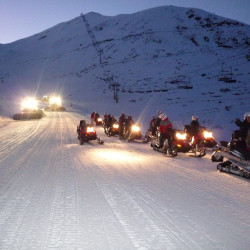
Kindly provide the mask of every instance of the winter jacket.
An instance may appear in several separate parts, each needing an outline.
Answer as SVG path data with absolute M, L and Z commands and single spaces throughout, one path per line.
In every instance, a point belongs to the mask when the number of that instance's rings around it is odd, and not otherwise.
M 172 130 L 173 126 L 172 128 L 172 124 L 168 118 L 167 118 L 163 120 L 161 120 L 159 127 L 159 131 L 160 133 L 164 133 L 164 134 L 168 135 L 170 134 L 170 130 Z
M 197 134 L 199 129 L 200 125 L 198 121 L 192 120 L 190 124 L 190 133 L 192 136 Z
M 124 114 L 122 117 L 122 114 L 119 118 L 119 127 L 123 127 L 125 122 L 125 119 L 126 121 Z
M 248 123 L 246 119 L 241 123 L 240 130 L 240 135 L 242 139 L 242 140 L 246 140 L 248 133 L 249 128 L 250 130 L 250 123 Z
M 150 124 L 149 125 L 151 130 L 156 127 L 156 122 L 157 118 L 153 118 L 150 122 Z

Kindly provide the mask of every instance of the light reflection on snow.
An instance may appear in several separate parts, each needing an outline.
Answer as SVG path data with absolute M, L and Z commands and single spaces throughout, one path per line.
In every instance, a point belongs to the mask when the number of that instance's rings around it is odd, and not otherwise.
M 141 162 L 145 160 L 145 157 L 141 156 L 138 155 L 133 152 L 124 151 L 120 150 L 108 149 L 101 149 L 103 150 L 98 150 L 93 153 L 100 161 L 102 157 L 103 160 L 114 162 L 112 161 L 116 161 L 129 162 Z

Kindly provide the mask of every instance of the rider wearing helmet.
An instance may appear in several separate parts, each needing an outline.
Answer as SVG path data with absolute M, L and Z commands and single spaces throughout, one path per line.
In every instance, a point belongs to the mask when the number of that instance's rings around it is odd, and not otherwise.
M 244 118 L 243 122 L 238 119 L 235 120 L 236 125 L 239 127 L 239 130 L 234 131 L 232 137 L 232 139 L 230 143 L 230 149 L 232 150 L 236 149 L 244 153 L 248 152 L 247 153 L 248 156 L 250 153 L 250 112 L 248 112 L 244 114 Z M 248 158 L 250 156 L 246 157 Z
M 119 138 L 120 140 L 123 139 L 123 135 L 125 123 L 126 118 L 125 120 L 125 114 L 122 113 L 119 118 Z
M 133 115 L 129 115 L 128 115 L 126 120 L 125 118 L 125 135 L 128 136 L 130 135 L 132 130 L 132 126 L 134 123 L 132 116 Z
M 192 117 L 192 121 L 190 123 L 190 128 L 189 133 L 191 137 L 197 134 L 199 129 L 200 125 L 198 121 L 198 116 L 194 115 Z
M 78 139 L 80 139 L 81 136 L 83 136 L 87 127 L 86 121 L 84 120 L 80 120 L 79 126 L 77 126 Z
M 149 127 L 149 131 L 151 131 L 153 137 L 154 136 L 156 135 L 157 127 L 157 121 L 158 117 L 157 116 L 153 116 L 150 122 Z
M 159 139 L 159 148 L 162 148 L 165 140 L 168 139 L 170 143 L 172 136 L 172 124 L 167 115 L 163 113 L 164 114 L 160 114 L 159 117 L 161 120 L 159 127 L 160 136 Z

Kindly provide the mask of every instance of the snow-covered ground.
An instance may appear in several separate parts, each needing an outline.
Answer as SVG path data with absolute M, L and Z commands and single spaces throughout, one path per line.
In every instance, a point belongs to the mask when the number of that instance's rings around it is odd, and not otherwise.
M 250 219 L 249 180 L 236 176 L 217 172 L 215 163 L 211 162 L 209 153 L 201 160 L 182 154 L 172 159 L 152 150 L 149 144 L 125 143 L 116 137 L 108 138 L 99 126 L 97 132 L 105 141 L 104 145 L 93 143 L 81 146 L 76 141 L 76 127 L 80 119 L 89 120 L 90 112 L 97 111 L 102 115 L 107 112 L 117 117 L 122 113 L 133 116 L 134 120 L 140 123 L 144 134 L 151 118 L 159 109 L 166 113 L 176 128 L 183 129 L 184 124 L 188 124 L 193 114 L 198 115 L 200 124 L 212 130 L 216 141 L 228 140 L 235 129 L 234 118 L 243 118 L 243 114 L 250 110 L 249 65 L 249 46 L 250 26 L 200 10 L 165 6 L 127 15 L 109 17 L 94 13 L 85 14 L 97 42 L 93 44 L 90 34 L 81 16 L 60 24 L 33 36 L 8 44 L 0 44 L 0 249 L 198 249 L 249 249 Z M 13 121 L 12 116 L 20 111 L 20 102 L 27 96 L 41 97 L 59 93 L 63 99 L 63 104 L 69 112 L 59 113 L 48 113 L 42 120 L 24 121 Z M 118 103 L 113 99 L 114 91 L 110 85 L 114 83 L 120 84 Z M 233 83 L 217 81 L 226 74 L 231 74 Z M 99 59 L 98 49 L 103 51 L 101 64 Z M 39 102 L 39 109 L 48 104 Z M 193 88 L 183 89 L 187 84 Z
M 93 142 L 80 146 L 76 138 L 76 127 L 80 119 L 89 120 L 89 117 L 71 112 L 49 113 L 42 120 L 8 122 L 0 130 L 0 249 L 249 249 L 250 215 L 249 211 L 250 203 L 249 189 L 250 181 L 241 177 L 217 172 L 215 163 L 211 162 L 209 153 L 205 158 L 194 158 L 180 153 L 175 159 L 165 157 L 161 154 L 152 150 L 149 144 L 126 143 L 115 137 L 107 137 L 100 126 L 96 128 L 98 135 L 106 141 L 103 146 Z

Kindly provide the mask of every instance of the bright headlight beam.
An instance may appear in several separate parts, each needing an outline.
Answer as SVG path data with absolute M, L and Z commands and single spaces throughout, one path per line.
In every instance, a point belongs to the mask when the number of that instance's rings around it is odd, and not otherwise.
M 181 133 L 177 132 L 176 135 L 177 138 L 182 140 L 186 140 L 186 135 L 187 137 L 186 133 Z
M 26 109 L 33 110 L 37 110 L 38 108 L 38 103 L 36 99 L 34 98 L 26 98 L 26 100 L 25 98 L 21 104 L 21 108 L 22 110 Z
M 213 138 L 212 132 L 206 131 L 204 131 L 204 137 L 207 138 Z
M 140 131 L 140 127 L 136 125 L 133 125 L 132 127 L 132 131 L 135 132 L 139 132 Z
M 50 104 L 52 104 L 50 105 L 55 104 L 59 106 L 61 105 L 61 98 L 60 97 L 52 96 L 54 97 L 50 97 Z

